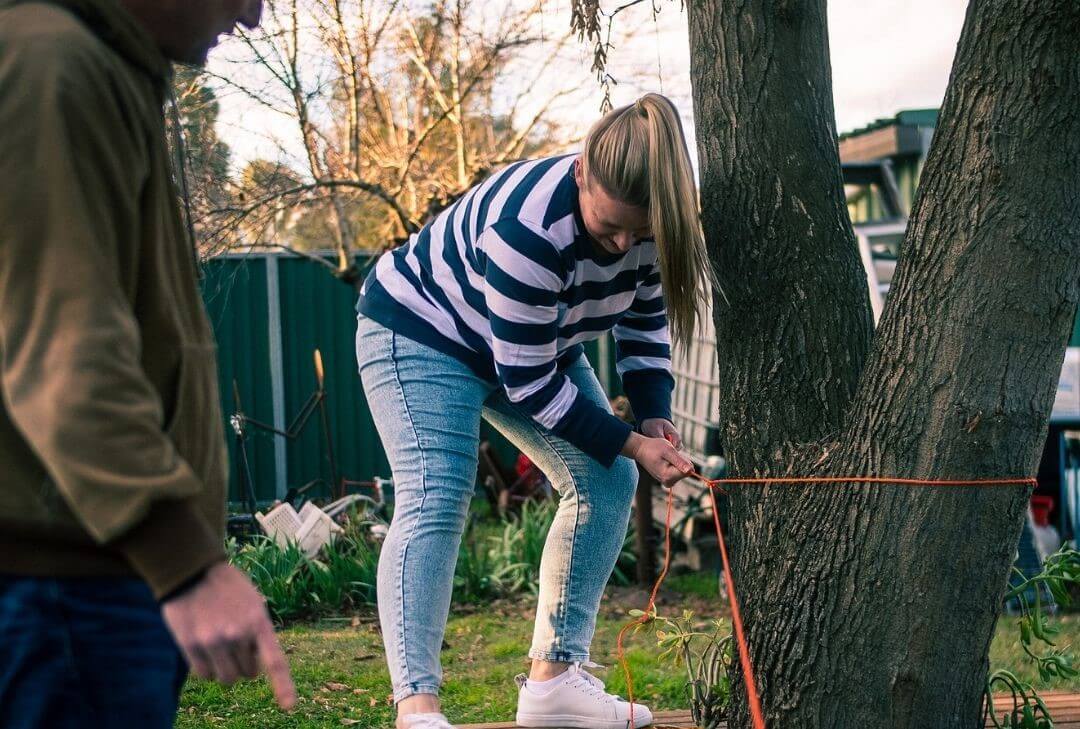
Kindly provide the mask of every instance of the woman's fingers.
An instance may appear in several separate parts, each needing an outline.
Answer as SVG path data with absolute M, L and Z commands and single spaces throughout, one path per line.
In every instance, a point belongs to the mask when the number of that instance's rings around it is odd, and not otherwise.
M 683 478 L 687 477 L 693 470 L 692 464 L 673 449 L 669 449 L 669 452 L 664 454 L 664 462 L 660 469 L 661 473 L 657 474 L 659 482 L 669 487 Z
M 663 427 L 664 429 L 664 437 L 675 449 L 681 449 L 682 445 L 682 440 L 677 430 L 670 422 L 664 421 Z
M 669 440 L 676 449 L 681 449 L 683 444 L 681 437 L 677 431 L 673 427 L 668 435 L 669 435 Z
M 658 438 L 646 438 L 644 443 L 640 446 L 636 458 L 658 482 L 665 486 L 670 486 L 683 478 L 693 474 L 694 470 L 693 463 L 676 449 L 668 439 Z
M 673 448 L 666 454 L 666 459 L 671 466 L 678 471 L 680 476 L 685 476 L 690 475 L 693 471 L 693 465 L 691 461 Z

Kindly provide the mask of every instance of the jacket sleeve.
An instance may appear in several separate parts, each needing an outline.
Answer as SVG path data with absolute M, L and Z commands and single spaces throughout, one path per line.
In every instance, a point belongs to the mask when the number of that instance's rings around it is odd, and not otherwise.
M 671 397 L 674 381 L 671 371 L 671 344 L 659 267 L 654 263 L 651 271 L 639 286 L 629 309 L 612 331 L 616 344 L 616 367 L 638 424 L 651 418 L 671 419 Z
M 123 240 L 138 240 L 140 192 L 147 168 L 142 137 L 128 122 L 111 88 L 109 73 L 91 52 L 32 43 L 18 49 L 0 49 L 0 265 L 0 384 L 4 405 L 19 433 L 37 456 L 72 512 L 95 541 L 117 547 L 160 597 L 224 557 L 223 545 L 192 499 L 203 490 L 201 482 L 164 432 L 163 402 L 142 368 L 140 333 L 130 299 L 122 287 L 122 270 L 137 263 L 138 251 Z
M 630 426 L 583 396 L 567 376 L 557 371 L 558 298 L 563 286 L 562 264 L 556 247 L 538 230 L 519 220 L 502 220 L 484 232 L 484 248 L 487 261 L 485 273 L 485 296 L 492 332 L 492 346 L 498 377 L 510 400 L 536 421 L 609 468 L 620 453 L 630 433 Z

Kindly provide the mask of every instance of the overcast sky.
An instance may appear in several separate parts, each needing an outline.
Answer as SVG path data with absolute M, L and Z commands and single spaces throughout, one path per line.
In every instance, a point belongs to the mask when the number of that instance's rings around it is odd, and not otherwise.
M 837 129 L 844 132 L 905 109 L 939 106 L 943 97 L 964 16 L 966 0 L 831 0 L 828 11 Z M 612 94 L 615 105 L 629 102 L 645 90 L 663 91 L 677 103 L 688 125 L 692 126 L 686 15 L 673 0 L 659 0 L 661 12 L 654 23 L 647 1 L 617 18 L 622 27 L 636 29 L 632 40 L 617 43 L 608 61 L 612 75 L 621 81 Z M 219 133 L 233 147 L 235 167 L 256 156 L 273 156 L 270 137 L 287 137 L 293 130 L 280 127 L 280 118 L 246 105 L 234 95 L 222 99 Z M 591 91 L 593 103 L 566 109 L 567 121 L 584 129 L 598 116 L 599 88 Z M 544 5 L 554 33 L 570 19 L 565 0 L 552 0 Z M 585 70 L 592 57 L 588 47 L 575 48 L 585 87 L 592 82 Z

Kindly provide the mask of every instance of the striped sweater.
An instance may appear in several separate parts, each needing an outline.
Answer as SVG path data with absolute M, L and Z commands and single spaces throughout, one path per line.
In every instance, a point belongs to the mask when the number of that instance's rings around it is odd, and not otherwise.
M 561 370 L 581 356 L 583 343 L 612 332 L 616 343 L 617 370 L 638 421 L 655 417 L 671 419 L 670 341 L 654 240 L 643 240 L 621 255 L 601 251 L 591 242 L 582 221 L 573 169 L 576 154 L 519 162 L 499 171 L 461 197 L 402 246 L 381 256 L 366 279 L 357 308 L 360 313 L 405 336 L 460 359 L 480 376 L 503 387 L 510 401 L 539 423 L 607 466 L 614 462 L 629 434 L 631 427 L 581 395 Z

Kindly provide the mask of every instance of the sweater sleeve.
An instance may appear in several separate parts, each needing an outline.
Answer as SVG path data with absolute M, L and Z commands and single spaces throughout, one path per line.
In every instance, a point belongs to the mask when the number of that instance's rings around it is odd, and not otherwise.
M 671 419 L 671 394 L 674 387 L 674 380 L 671 373 L 671 345 L 660 274 L 658 263 L 654 263 L 652 269 L 639 286 L 629 309 L 612 331 L 616 344 L 616 367 L 638 424 L 651 418 Z
M 110 87 L 109 73 L 90 53 L 43 44 L 0 52 L 0 87 L 12 92 L 0 95 L 0 240 L 0 392 L 11 421 L 42 464 L 66 504 L 94 540 L 117 547 L 160 597 L 224 556 L 223 546 L 193 500 L 204 486 L 164 432 L 162 399 L 142 368 L 140 331 L 131 302 L 121 283 L 131 243 L 140 225 L 139 201 L 147 163 L 138 146 L 142 142 L 124 116 Z
M 487 229 L 482 236 L 486 262 L 484 291 L 492 333 L 492 346 L 498 378 L 509 399 L 537 422 L 608 467 L 614 462 L 630 434 L 630 426 L 582 395 L 568 377 L 557 370 L 558 300 L 565 281 L 564 265 L 558 250 L 542 230 L 520 220 L 502 220 Z

